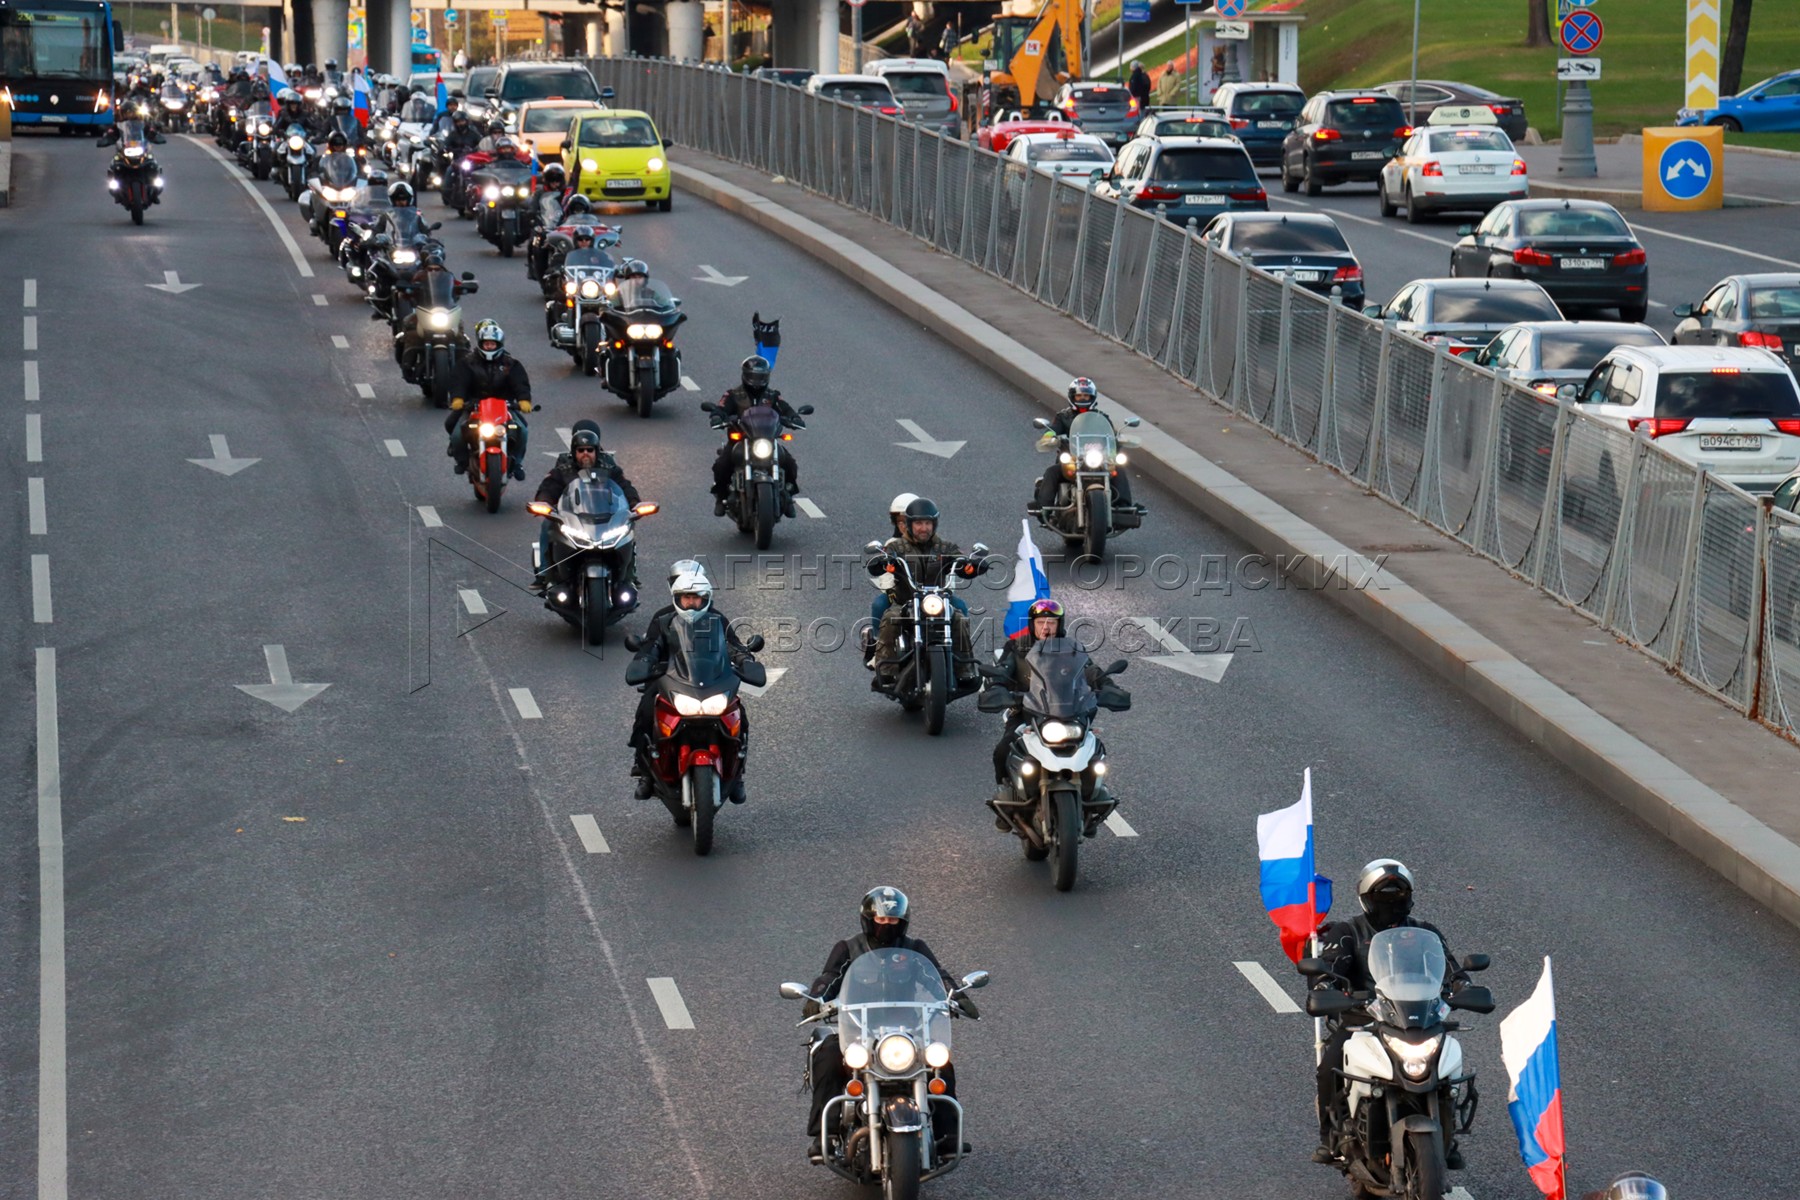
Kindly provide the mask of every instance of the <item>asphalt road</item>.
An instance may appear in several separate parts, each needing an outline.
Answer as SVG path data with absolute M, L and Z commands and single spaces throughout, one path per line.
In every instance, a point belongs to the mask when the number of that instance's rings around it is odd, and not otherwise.
M 522 485 L 489 517 L 443 457 L 442 418 L 401 381 L 378 325 L 271 185 L 254 185 L 301 247 L 301 273 L 231 169 L 180 137 L 162 149 L 171 189 L 140 230 L 103 193 L 103 158 L 87 144 L 34 139 L 43 185 L 0 224 L 0 380 L 38 364 L 39 396 L 0 421 L 0 453 L 43 482 L 42 533 L 20 488 L 0 534 L 12 571 L 3 649 L 16 696 L 33 694 L 38 647 L 56 648 L 67 916 L 68 1195 L 214 1200 L 266 1197 L 842 1196 L 845 1186 L 802 1160 L 799 1013 L 775 985 L 812 976 L 868 886 L 891 882 L 913 895 L 915 924 L 953 971 L 991 970 L 981 1021 L 957 1026 L 956 1057 L 976 1155 L 929 1192 L 943 1197 L 1339 1197 L 1344 1183 L 1312 1164 L 1310 1023 L 1271 1006 L 1234 963 L 1259 963 L 1291 998 L 1302 995 L 1257 899 L 1253 816 L 1291 803 L 1311 766 L 1322 868 L 1347 894 L 1364 860 L 1398 854 L 1422 880 L 1421 908 L 1461 950 L 1488 950 L 1503 1013 L 1555 955 L 1573 1184 L 1646 1165 L 1683 1197 L 1789 1197 L 1800 1160 L 1789 1065 L 1800 1053 L 1800 996 L 1780 982 L 1800 938 L 1321 597 L 1284 587 L 1194 592 L 1203 555 L 1235 562 L 1248 550 L 1152 487 L 1150 520 L 1117 553 L 1174 557 L 1191 583 L 1166 591 L 1120 573 L 1085 591 L 1052 555 L 1055 592 L 1129 658 L 1134 708 L 1103 723 L 1130 838 L 1107 830 L 1083 848 L 1078 890 L 1060 896 L 983 809 L 997 720 L 960 701 L 941 740 L 869 690 L 857 655 L 826 649 L 870 599 L 849 563 L 902 489 L 936 498 L 950 539 L 1012 551 L 1032 478 L 1034 404 L 841 279 L 745 223 L 679 194 L 672 215 L 624 211 L 625 244 L 686 300 L 685 371 L 697 383 L 641 422 L 545 345 L 537 288 L 463 226 L 445 223 L 452 265 L 482 278 L 465 320 L 496 316 L 536 381 L 532 463 L 547 467 L 561 428 L 593 415 L 658 514 L 639 526 L 646 584 L 674 557 L 706 556 L 728 615 L 813 626 L 803 648 L 763 655 L 786 674 L 752 708 L 751 803 L 722 812 L 714 855 L 697 860 L 656 801 L 631 801 L 624 739 L 633 705 L 616 633 L 599 656 L 521 589 L 535 527 Z M 819 410 L 793 445 L 817 516 L 783 523 L 759 566 L 705 496 L 714 441 L 694 404 L 732 381 L 753 310 L 784 319 L 778 385 Z M 10 889 L 0 915 L 0 1120 L 22 1134 L 39 1122 L 38 728 L 24 702 L 7 707 L 1 753 L 21 800 L 0 810 Z M 1495 1017 L 1471 1019 L 1464 1039 L 1486 1099 L 1459 1183 L 1478 1200 L 1532 1196 L 1507 1123 Z M 1242 627 L 1251 639 L 1215 683 L 1153 663 L 1119 623 L 1134 615 Z M 235 688 L 270 681 L 263 646 L 282 645 L 294 680 L 331 686 L 290 714 Z M 0 1195 L 31 1195 L 40 1165 L 29 1134 L 0 1141 Z M 906 448 L 902 419 L 964 447 L 948 460 Z M 252 464 L 229 476 L 197 466 L 217 434 Z M 672 979 L 694 1028 L 672 1028 L 651 979 Z M 47 555 L 49 608 L 24 563 Z M 592 817 L 607 851 L 590 853 L 575 816 Z M 195 291 L 153 292 L 170 270 Z M 700 283 L 708 265 L 741 285 Z

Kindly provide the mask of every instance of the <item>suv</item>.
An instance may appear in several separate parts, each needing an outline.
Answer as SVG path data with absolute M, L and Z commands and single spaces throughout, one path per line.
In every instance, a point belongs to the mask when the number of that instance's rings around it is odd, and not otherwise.
M 1082 132 L 1097 135 L 1110 146 L 1121 146 L 1132 138 L 1140 116 L 1128 91 L 1117 83 L 1090 81 L 1076 81 L 1062 84 L 1051 104 L 1068 120 L 1076 122 Z
M 1323 187 L 1352 182 L 1377 182 L 1387 161 L 1397 155 L 1412 131 L 1399 100 L 1382 92 L 1323 92 L 1311 98 L 1283 143 L 1280 162 L 1283 192 L 1294 193 L 1303 185 L 1308 196 L 1318 196 Z
M 1248 150 L 1254 163 L 1260 167 L 1280 165 L 1283 140 L 1292 128 L 1305 102 L 1304 92 L 1292 83 L 1224 83 L 1213 94 L 1212 105 L 1221 110 L 1229 121 L 1235 134 Z
M 933 59 L 893 58 L 867 63 L 865 70 L 869 74 L 886 80 L 909 120 L 953 138 L 961 136 L 962 126 L 960 107 L 944 63 Z
M 1165 204 L 1172 214 L 1195 215 L 1238 210 L 1268 211 L 1267 193 L 1256 178 L 1254 166 L 1244 147 L 1237 140 L 1189 137 L 1139 137 L 1126 144 L 1110 171 L 1095 173 L 1095 195 L 1122 199 L 1136 208 L 1152 209 Z
M 898 116 L 902 110 L 899 102 L 887 81 L 873 75 L 841 74 L 814 74 L 805 81 L 804 89 L 808 94 L 839 101 L 874 110 L 883 115 Z
M 515 110 L 525 101 L 555 99 L 581 100 L 598 104 L 603 96 L 587 68 L 579 64 L 537 62 L 504 64 L 484 92 L 490 103 L 490 113 L 497 110 L 503 114 Z M 470 85 L 475 83 L 475 70 L 470 71 Z

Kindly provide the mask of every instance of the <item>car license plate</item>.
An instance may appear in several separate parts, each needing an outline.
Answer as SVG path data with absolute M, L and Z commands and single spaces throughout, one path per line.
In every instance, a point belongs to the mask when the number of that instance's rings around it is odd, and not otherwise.
M 1701 451 L 1715 450 L 1738 451 L 1760 451 L 1762 447 L 1762 438 L 1758 435 L 1703 435 L 1699 438 Z
M 613 179 L 605 181 L 604 186 L 607 190 L 618 189 L 635 189 L 643 187 L 642 181 L 637 179 Z
M 1352 160 L 1374 160 L 1386 157 L 1381 151 L 1353 151 L 1351 155 Z
M 1494 167 L 1489 165 L 1463 165 L 1458 168 L 1459 173 L 1465 175 L 1494 175 Z
M 1323 277 L 1323 271 L 1298 270 L 1291 272 L 1293 279 L 1297 282 L 1319 282 Z
M 1191 194 L 1183 198 L 1185 204 L 1199 206 L 1216 206 L 1225 204 L 1227 199 L 1224 195 L 1200 194 Z
M 1563 270 L 1597 270 L 1606 268 L 1606 260 L 1602 258 L 1585 257 L 1583 258 L 1564 258 L 1559 260 L 1559 267 Z
M 67 115 L 53 114 L 46 114 L 40 118 L 43 123 L 50 124 L 60 124 L 67 123 L 68 119 Z
M 1255 123 L 1256 127 L 1262 129 L 1280 129 L 1288 127 L 1286 123 L 1278 120 L 1262 120 Z

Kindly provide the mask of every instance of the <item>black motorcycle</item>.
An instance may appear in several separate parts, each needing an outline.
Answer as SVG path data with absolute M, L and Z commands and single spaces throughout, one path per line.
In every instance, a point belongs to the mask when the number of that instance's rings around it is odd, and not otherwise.
M 307 186 L 307 179 L 318 156 L 318 150 L 308 141 L 306 128 L 298 123 L 291 123 L 281 133 L 276 173 L 290 200 L 297 200 Z
M 1113 477 L 1127 464 L 1126 448 L 1137 443 L 1118 437 L 1112 422 L 1103 412 L 1089 411 L 1074 415 L 1067 435 L 1056 436 L 1048 419 L 1036 418 L 1033 425 L 1044 431 L 1039 443 L 1040 450 L 1056 452 L 1060 469 L 1060 480 L 1055 501 L 1037 514 L 1040 525 L 1062 537 L 1066 545 L 1096 559 L 1103 556 L 1108 537 L 1142 526 L 1142 506 L 1113 503 Z M 1126 427 L 1136 427 L 1139 419 L 1130 417 Z
M 731 418 L 723 418 L 718 404 L 704 400 L 700 408 L 713 417 L 712 428 L 726 430 L 733 463 L 726 501 L 726 513 L 734 519 L 741 533 L 752 534 L 757 550 L 768 550 L 775 524 L 781 519 L 790 484 L 782 476 L 779 448 L 793 437 L 789 429 L 806 427 L 803 420 L 786 420 L 771 404 L 752 405 Z M 800 418 L 814 413 L 813 406 L 805 405 L 795 410 Z
M 458 355 L 469 349 L 469 341 L 463 330 L 460 297 L 478 292 L 478 283 L 468 271 L 459 278 L 442 264 L 441 254 L 428 252 L 425 278 L 419 282 L 405 281 L 395 288 L 396 354 L 406 380 L 419 386 L 428 403 L 447 409 Z
M 149 145 L 166 141 L 159 132 L 148 131 L 141 121 L 128 120 L 115 127 L 96 143 L 103 147 L 117 144 L 118 148 L 108 168 L 107 186 L 116 203 L 128 208 L 134 224 L 143 225 L 145 209 L 160 202 L 164 183 L 159 166 L 150 154 Z
M 266 104 L 258 104 L 243 119 L 243 138 L 237 148 L 238 161 L 258 180 L 266 180 L 271 176 L 275 159 L 274 142 L 276 129 L 275 124 Z
M 924 708 L 926 731 L 933 736 L 941 734 L 949 702 L 978 690 L 979 676 L 963 684 L 956 681 L 959 658 L 956 647 L 952 581 L 965 583 L 986 572 L 990 562 L 987 546 L 975 542 L 969 554 L 951 558 L 943 569 L 943 583 L 925 586 L 915 582 L 905 557 L 887 554 L 881 542 L 869 542 L 865 549 L 871 556 L 867 569 L 879 588 L 882 578 L 890 580 L 888 590 L 893 605 L 886 620 L 898 608 L 901 627 L 893 646 L 893 658 L 885 664 L 874 658 L 866 666 L 878 672 L 875 690 L 888 694 L 910 713 Z M 890 677 L 879 670 L 884 664 L 893 668 Z
M 531 232 L 527 204 L 533 191 L 530 165 L 515 158 L 502 158 L 476 168 L 470 173 L 467 191 L 474 203 L 479 235 L 498 249 L 502 257 L 512 257 L 516 248 L 527 241 Z
M 533 543 L 533 564 L 545 582 L 545 605 L 570 623 L 590 646 L 602 644 L 606 628 L 636 609 L 640 599 L 631 583 L 636 521 L 658 511 L 654 503 L 629 504 L 621 488 L 608 476 L 589 470 L 570 482 L 556 506 L 534 500 L 528 507 L 533 514 L 554 521 L 549 541 L 551 560 L 547 567 L 540 561 L 541 547 Z
M 630 279 L 617 282 L 617 290 L 601 313 L 606 337 L 606 353 L 601 372 L 606 389 L 633 405 L 639 417 L 650 417 L 654 401 L 681 387 L 681 358 L 674 344 L 675 331 L 687 319 L 678 301 L 660 281 Z

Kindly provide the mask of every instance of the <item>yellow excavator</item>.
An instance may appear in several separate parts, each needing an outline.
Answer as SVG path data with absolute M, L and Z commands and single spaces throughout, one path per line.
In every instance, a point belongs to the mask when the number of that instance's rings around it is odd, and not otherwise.
M 992 48 L 983 70 L 984 122 L 1003 109 L 1039 109 L 1049 104 L 1062 83 L 1082 78 L 1082 0 L 1047 0 L 1035 15 L 1013 16 L 1001 15 L 994 18 Z

